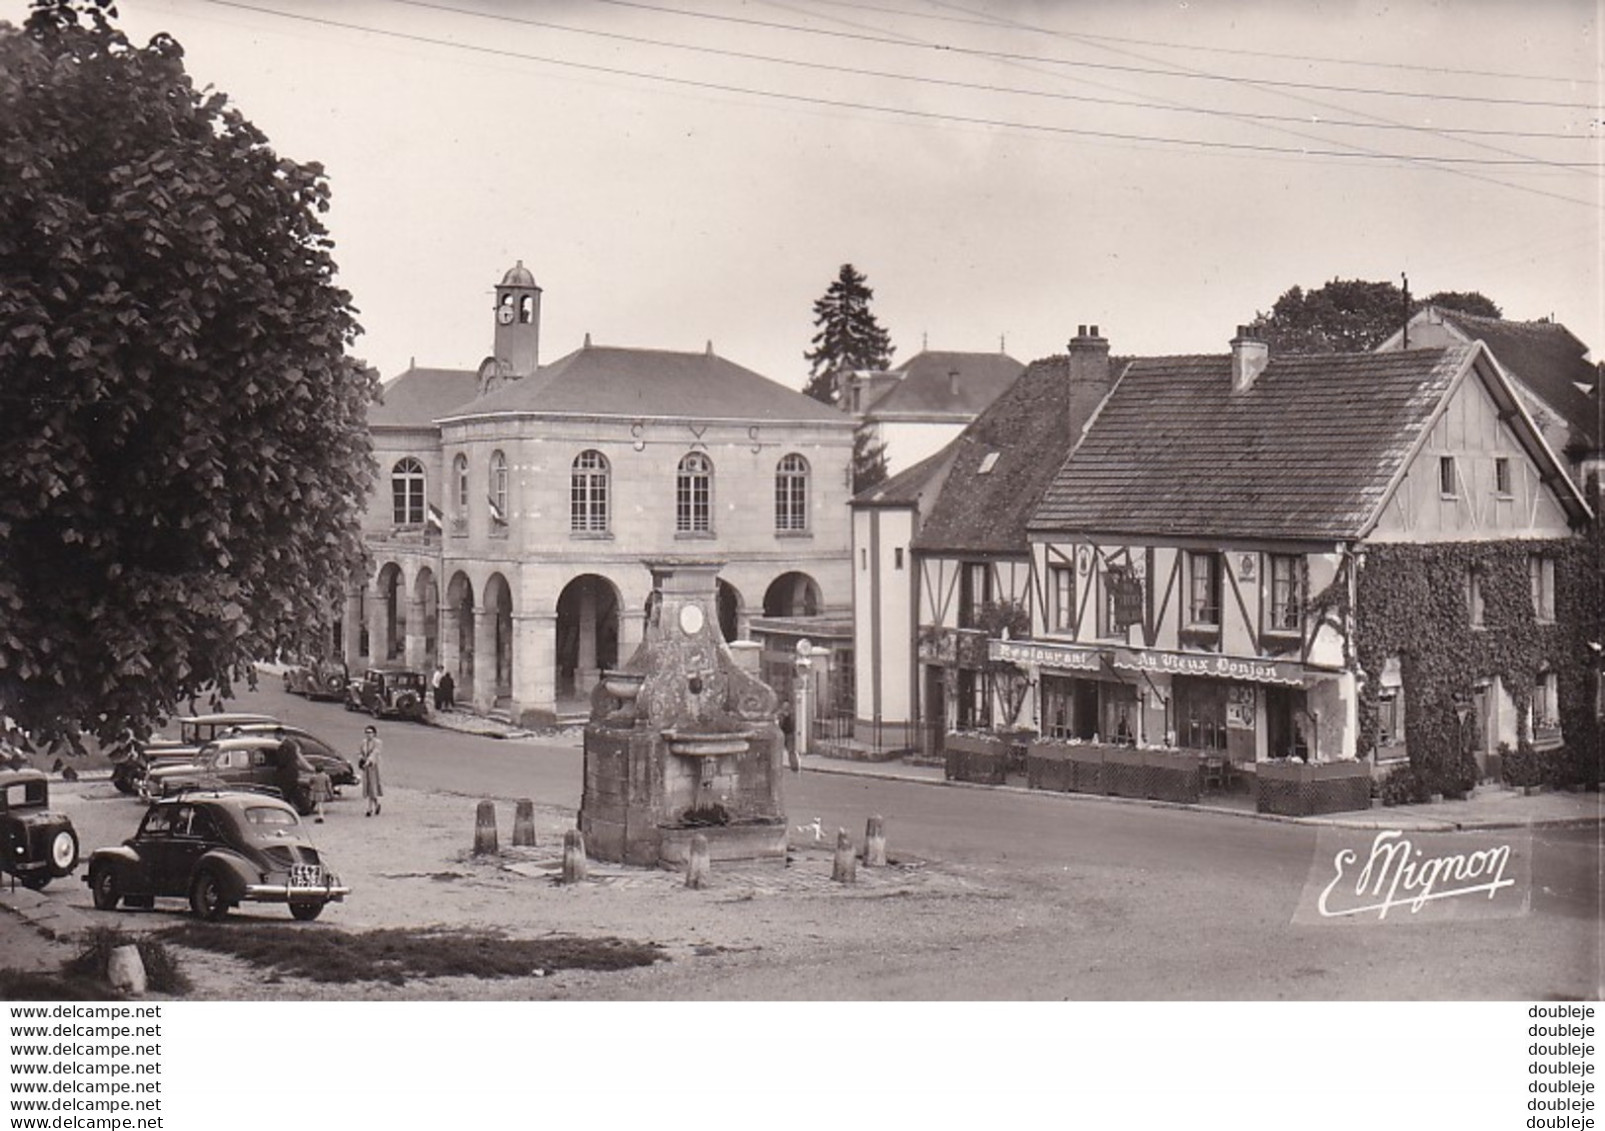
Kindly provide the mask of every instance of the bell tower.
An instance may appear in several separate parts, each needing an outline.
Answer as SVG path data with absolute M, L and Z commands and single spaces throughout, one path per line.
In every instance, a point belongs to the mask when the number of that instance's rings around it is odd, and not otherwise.
M 496 289 L 494 344 L 493 356 L 513 379 L 532 375 L 538 366 L 541 289 L 537 286 L 531 273 L 519 260 L 513 268 L 509 269 Z

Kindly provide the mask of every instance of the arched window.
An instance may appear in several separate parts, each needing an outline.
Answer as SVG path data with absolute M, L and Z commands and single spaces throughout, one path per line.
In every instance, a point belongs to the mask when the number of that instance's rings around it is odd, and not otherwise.
M 807 461 L 799 454 L 789 454 L 781 459 L 777 467 L 775 479 L 775 530 L 780 531 L 806 531 L 808 527 L 808 489 L 809 469 Z
M 498 449 L 492 455 L 490 463 L 489 496 L 490 511 L 492 520 L 495 525 L 506 526 L 508 518 L 508 466 L 505 454 Z
M 676 533 L 705 533 L 711 531 L 711 491 L 713 467 L 710 459 L 704 454 L 693 452 L 680 461 L 677 477 L 676 506 Z
M 425 499 L 425 481 L 423 464 L 415 458 L 407 456 L 395 464 L 392 471 L 393 511 L 393 521 L 395 525 L 422 525 L 424 521 Z
M 469 489 L 468 460 L 466 455 L 459 453 L 455 458 L 453 463 L 456 499 L 456 512 L 459 517 L 466 516 L 469 504 Z
M 519 308 L 519 323 L 524 324 L 529 324 L 533 322 L 534 316 L 534 301 L 533 296 L 525 295 L 520 299 Z
M 571 532 L 607 532 L 608 526 L 609 464 L 601 452 L 587 449 L 574 459 L 571 470 Z

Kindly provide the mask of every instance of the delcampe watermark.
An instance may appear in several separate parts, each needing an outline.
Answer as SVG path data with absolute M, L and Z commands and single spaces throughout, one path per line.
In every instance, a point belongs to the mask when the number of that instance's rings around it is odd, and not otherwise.
M 1527 912 L 1531 893 L 1531 837 L 1526 831 L 1430 832 L 1396 830 L 1323 829 L 1318 836 L 1315 858 L 1294 917 L 1294 923 L 1437 921 L 1448 919 L 1513 917 Z

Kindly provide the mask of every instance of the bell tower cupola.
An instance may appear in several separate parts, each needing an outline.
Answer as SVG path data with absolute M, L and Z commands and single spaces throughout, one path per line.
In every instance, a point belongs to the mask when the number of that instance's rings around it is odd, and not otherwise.
M 541 290 L 536 284 L 532 274 L 519 259 L 515 266 L 507 271 L 496 289 L 494 344 L 494 356 L 514 379 L 534 374 L 539 362 L 539 338 Z

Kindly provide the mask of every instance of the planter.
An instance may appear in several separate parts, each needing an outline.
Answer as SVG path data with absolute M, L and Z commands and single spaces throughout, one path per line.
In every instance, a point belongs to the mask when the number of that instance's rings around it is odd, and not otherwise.
M 995 737 L 964 734 L 948 734 L 945 740 L 945 777 L 949 780 L 995 785 L 1004 784 L 1009 764 L 1009 746 Z
M 1261 762 L 1256 767 L 1256 807 L 1258 812 L 1289 816 L 1307 816 L 1327 813 L 1367 810 L 1371 807 L 1369 766 L 1363 762 L 1306 763 L 1294 762 Z
M 1193 751 L 1142 749 L 1127 746 L 1033 742 L 1027 757 L 1028 783 L 1031 788 L 1056 791 L 1093 793 L 1132 798 L 1197 803 L 1202 791 L 1202 756 Z
M 1199 800 L 1202 792 L 1203 771 L 1203 756 L 1189 751 L 1143 750 L 1147 796 L 1155 799 L 1195 805 Z
M 1074 779 L 1074 766 L 1071 760 L 1070 748 L 1063 744 L 1048 742 L 1033 742 L 1028 751 L 1026 761 L 1027 784 L 1030 789 L 1057 792 L 1070 792 L 1075 790 Z

